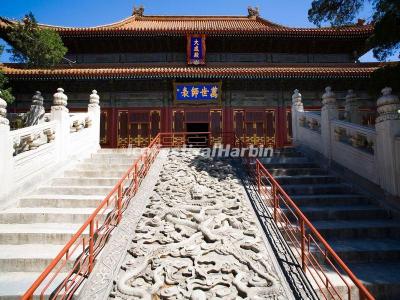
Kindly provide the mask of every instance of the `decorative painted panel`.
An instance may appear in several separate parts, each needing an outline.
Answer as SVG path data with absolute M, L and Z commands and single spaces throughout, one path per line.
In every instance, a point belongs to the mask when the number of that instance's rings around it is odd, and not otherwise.
M 235 135 L 239 138 L 243 138 L 244 136 L 244 111 L 240 110 L 234 110 L 233 115 L 234 113 L 234 129 Z
M 129 124 L 128 119 L 129 121 L 128 115 L 128 111 L 119 111 L 118 114 L 118 132 L 117 143 L 117 147 L 122 148 L 127 148 L 129 144 L 129 137 L 128 130 Z
M 161 121 L 161 111 L 157 110 L 155 110 L 150 112 L 151 126 L 151 136 L 152 140 L 160 131 Z
M 156 135 L 160 132 L 161 122 L 161 110 L 129 110 L 127 111 L 119 111 L 118 116 L 118 147 L 146 147 Z
M 176 132 L 184 132 L 184 111 L 173 111 L 173 131 Z
M 249 144 L 258 145 L 271 146 L 275 146 L 276 139 L 275 138 L 275 110 L 266 110 L 247 109 L 243 110 L 233 110 L 234 124 L 234 131 L 237 137 L 241 138 L 244 141 Z
M 222 114 L 222 110 L 210 110 L 210 122 L 211 142 L 213 144 L 218 143 L 222 143 L 222 130 L 223 132 L 222 123 L 223 118 Z
M 265 137 L 266 135 L 265 141 L 265 145 L 274 147 L 276 144 L 276 130 L 275 126 L 276 122 L 276 117 L 275 110 L 266 110 L 266 132 Z

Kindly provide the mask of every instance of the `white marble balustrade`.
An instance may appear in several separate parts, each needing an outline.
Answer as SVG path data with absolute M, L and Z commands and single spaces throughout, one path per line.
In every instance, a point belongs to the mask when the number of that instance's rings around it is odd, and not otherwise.
M 298 90 L 293 91 L 292 118 L 293 140 L 295 145 L 305 146 L 320 153 L 329 161 L 334 161 L 339 164 L 380 186 L 390 195 L 400 196 L 400 102 L 398 97 L 392 94 L 392 89 L 387 87 L 382 90 L 382 95 L 377 101 L 377 112 L 376 125 L 372 127 L 363 126 L 358 123 L 339 120 L 335 94 L 330 87 L 327 87 L 323 96 L 321 114 L 304 111 L 301 95 Z M 347 120 L 360 120 L 360 113 L 354 104 L 355 94 L 351 89 L 346 99 L 349 103 L 346 114 Z
M 45 114 L 44 118 L 45 122 L 35 125 L 11 131 L 6 115 L 6 102 L 0 98 L 0 179 L 0 208 L 11 199 L 16 199 L 18 195 L 32 189 L 39 183 L 49 178 L 55 172 L 71 161 L 82 159 L 89 156 L 100 148 L 100 116 L 99 97 L 95 90 L 91 94 L 87 112 L 79 113 L 69 113 L 67 106 L 68 97 L 64 93 L 64 89 L 58 89 L 54 96 L 53 105 L 50 113 Z

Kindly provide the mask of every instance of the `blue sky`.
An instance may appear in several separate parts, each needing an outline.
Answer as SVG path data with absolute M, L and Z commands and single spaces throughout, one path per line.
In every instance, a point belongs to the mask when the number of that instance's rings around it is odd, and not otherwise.
M 0 0 L 1 4 L 0 11 L 0 15 L 11 18 L 20 19 L 28 12 L 32 11 L 39 22 L 53 25 L 76 26 L 92 26 L 105 24 L 114 22 L 130 16 L 134 5 L 144 5 L 146 14 L 169 15 L 247 15 L 247 6 L 258 6 L 260 10 L 261 16 L 274 22 L 289 26 L 298 27 L 315 27 L 307 20 L 307 12 L 311 4 L 311 0 L 202 0 L 198 1 L 176 0 L 79 0 Z M 363 11 L 360 17 L 368 20 L 371 11 L 371 7 L 366 7 Z M 370 52 L 361 59 L 364 61 L 375 61 Z M 4 52 L 0 61 L 8 61 L 10 56 Z

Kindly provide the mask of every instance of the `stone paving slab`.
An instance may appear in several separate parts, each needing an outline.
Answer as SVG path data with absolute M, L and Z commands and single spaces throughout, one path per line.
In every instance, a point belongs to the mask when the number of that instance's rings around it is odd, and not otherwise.
M 242 185 L 229 161 L 212 160 L 199 155 L 199 149 L 171 150 L 166 157 L 162 157 L 166 150 L 160 154 L 141 188 L 129 206 L 121 224 L 114 232 L 81 294 L 79 299 L 252 299 L 294 299 L 293 295 L 287 284 L 271 249 L 264 235 Z

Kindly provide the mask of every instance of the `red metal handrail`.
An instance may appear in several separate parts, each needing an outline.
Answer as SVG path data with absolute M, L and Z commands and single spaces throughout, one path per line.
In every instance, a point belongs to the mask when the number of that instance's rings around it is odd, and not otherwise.
M 121 220 L 122 215 L 132 197 L 137 191 L 141 183 L 155 159 L 161 146 L 160 139 L 160 134 L 158 134 L 149 145 L 135 161 L 101 203 L 58 254 L 35 281 L 22 297 L 22 299 L 30 299 L 34 296 L 35 292 L 40 292 L 40 299 L 45 299 L 45 293 L 49 288 L 53 284 L 60 273 L 65 267 L 75 252 L 82 246 L 82 251 L 77 257 L 71 269 L 52 293 L 51 298 L 71 299 L 74 293 L 93 270 L 95 259 L 104 246 L 111 232 L 118 224 Z M 86 237 L 85 231 L 89 230 L 89 235 Z
M 258 191 L 261 197 L 267 201 L 272 209 L 273 220 L 278 226 L 284 234 L 285 239 L 293 246 L 301 263 L 302 270 L 311 276 L 309 276 L 319 288 L 322 295 L 325 299 L 343 299 L 341 294 L 330 279 L 327 273 L 328 268 L 336 274 L 347 288 L 348 299 L 352 299 L 351 286 L 344 276 L 344 274 L 349 277 L 351 281 L 358 289 L 360 299 L 374 300 L 374 297 L 356 276 L 352 272 L 313 225 L 260 161 L 256 158 L 255 163 L 256 180 Z M 322 256 L 324 263 L 320 263 L 321 258 L 318 256 Z M 250 164 L 250 160 L 245 161 Z

